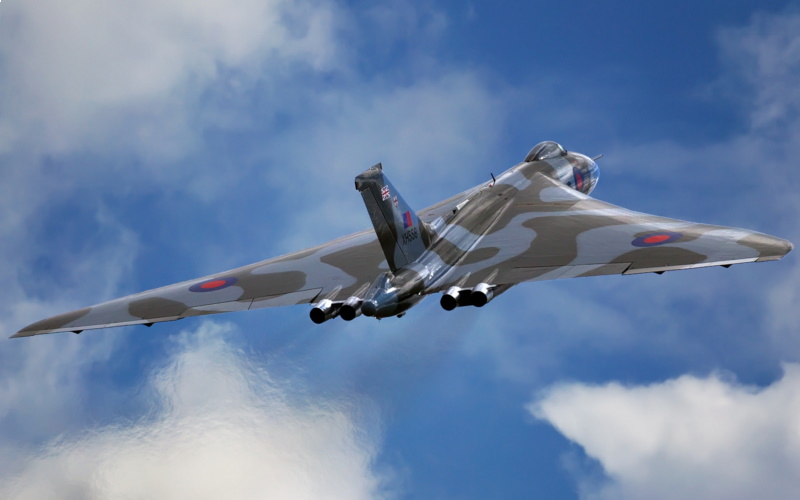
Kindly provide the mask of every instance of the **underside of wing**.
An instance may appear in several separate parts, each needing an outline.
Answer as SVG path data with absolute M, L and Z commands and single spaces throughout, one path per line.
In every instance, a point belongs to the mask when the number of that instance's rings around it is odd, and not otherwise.
M 316 302 L 325 299 L 341 301 L 366 289 L 379 274 L 389 269 L 375 232 L 367 230 L 319 246 L 232 270 L 144 292 L 51 317 L 25 327 L 11 337 L 24 337 L 57 332 L 81 332 L 85 330 L 142 324 L 147 325 L 195 316 Z M 429 223 L 457 209 L 478 187 L 461 193 L 419 212 L 419 217 Z
M 437 289 L 444 289 L 450 285 L 473 286 L 490 277 L 493 284 L 500 285 L 531 281 L 614 274 L 635 274 L 774 260 L 780 259 L 792 249 L 791 243 L 782 239 L 747 230 L 682 221 L 632 211 L 594 199 L 540 173 L 536 173 L 525 187 L 519 190 L 504 208 L 503 212 L 461 262 L 457 264 Z
M 52 317 L 27 326 L 12 337 L 21 337 L 60 332 L 79 332 L 83 330 L 178 320 L 187 317 L 270 307 L 308 303 L 323 297 L 345 298 L 371 282 L 381 272 L 387 270 L 385 259 L 373 231 L 365 231 L 312 248 L 229 271 L 144 292 Z

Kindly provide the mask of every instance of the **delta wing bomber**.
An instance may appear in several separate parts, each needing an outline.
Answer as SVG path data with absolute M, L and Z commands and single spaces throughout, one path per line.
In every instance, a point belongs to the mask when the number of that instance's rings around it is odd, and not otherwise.
M 541 142 L 521 162 L 495 178 L 419 212 L 413 211 L 386 177 L 379 163 L 355 177 L 355 186 L 363 198 L 373 228 L 322 245 L 222 273 L 159 288 L 48 318 L 23 328 L 13 337 L 141 324 L 147 325 L 194 316 L 298 304 L 311 304 L 310 317 L 317 324 L 339 316 L 348 322 L 361 315 L 376 318 L 399 317 L 429 294 L 440 294 L 441 307 L 449 311 L 462 306 L 482 307 L 517 283 L 589 276 L 650 273 L 778 260 L 794 248 L 789 241 L 748 230 L 694 223 L 635 212 L 589 197 L 600 175 L 595 160 L 576 152 L 568 152 L 555 142 Z

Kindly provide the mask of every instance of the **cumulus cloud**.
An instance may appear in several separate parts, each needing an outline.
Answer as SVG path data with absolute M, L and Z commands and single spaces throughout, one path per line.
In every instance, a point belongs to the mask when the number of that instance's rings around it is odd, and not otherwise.
M 168 158 L 182 155 L 194 139 L 192 107 L 211 86 L 237 86 L 262 74 L 277 73 L 297 62 L 318 70 L 329 66 L 337 48 L 331 32 L 335 15 L 331 4 L 323 1 L 288 0 L 248 1 L 232 4 L 215 0 L 203 2 L 180 1 L 165 3 L 148 0 L 134 4 L 110 4 L 93 0 L 82 0 L 68 3 L 49 1 L 35 5 L 15 1 L 4 7 L 0 41 L 0 62 L 4 70 L 0 83 L 4 90 L 0 104 L 6 111 L 0 124 L 0 152 L 9 151 L 19 140 L 48 153 L 63 153 L 82 149 L 118 151 L 120 147 L 133 147 L 139 154 Z
M 566 437 L 583 447 L 587 455 L 599 461 L 609 478 L 605 485 L 585 484 L 583 498 L 600 499 L 679 499 L 692 498 L 715 499 L 782 499 L 794 497 L 800 485 L 800 426 L 800 365 L 788 364 L 782 379 L 765 388 L 742 385 L 718 374 L 703 378 L 688 375 L 661 383 L 643 386 L 626 386 L 616 383 L 595 386 L 577 383 L 555 385 L 527 407 L 536 418 L 547 421 Z
M 274 379 L 261 365 L 226 340 L 233 327 L 205 321 L 195 332 L 184 332 L 174 339 L 174 350 L 165 366 L 150 373 L 145 387 L 136 397 L 143 407 L 143 416 L 135 420 L 122 419 L 98 428 L 89 424 L 80 431 L 57 437 L 36 453 L 15 452 L 16 462 L 23 464 L 17 474 L 1 481 L 0 496 L 11 499 L 171 498 L 382 498 L 384 479 L 371 468 L 378 448 L 376 415 L 362 402 L 344 402 L 301 394 L 288 382 Z M 4 449 L 3 454 L 9 456 L 13 450 Z

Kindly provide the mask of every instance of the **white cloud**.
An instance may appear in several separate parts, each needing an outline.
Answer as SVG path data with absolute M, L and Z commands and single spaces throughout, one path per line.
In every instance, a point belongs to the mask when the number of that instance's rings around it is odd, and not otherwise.
M 87 373 L 98 364 L 106 363 L 120 338 L 114 335 L 80 336 L 61 334 L 45 338 L 7 340 L 8 336 L 34 321 L 109 299 L 120 292 L 120 284 L 129 279 L 138 250 L 138 240 L 132 231 L 115 220 L 100 207 L 95 213 L 95 218 L 80 229 L 90 242 L 76 246 L 66 245 L 63 237 L 57 237 L 53 231 L 45 231 L 44 241 L 38 244 L 30 234 L 19 228 L 0 228 L 0 282 L 4 282 L 3 299 L 0 303 L 0 342 L 4 342 L 0 357 L 0 435 L 4 440 L 37 439 L 72 427 L 76 421 Z M 36 272 L 37 265 L 48 268 L 50 273 Z
M 2 340 L 13 345 L 5 344 L 0 358 L 2 378 L 0 382 L 0 436 L 5 443 L 25 441 L 34 443 L 69 429 L 73 429 L 81 414 L 80 402 L 84 396 L 87 375 L 96 364 L 108 361 L 119 340 L 113 336 L 108 336 L 85 339 L 68 334 L 45 342 L 22 342 Z M 0 457 L 0 463 L 6 461 Z
M 566 437 L 583 447 L 586 453 L 600 462 L 609 478 L 605 485 L 587 485 L 583 498 L 647 499 L 778 499 L 793 498 L 800 487 L 800 394 L 800 365 L 786 365 L 784 377 L 763 389 L 739 384 L 719 375 L 702 378 L 687 376 L 646 386 L 624 386 L 617 383 L 595 386 L 576 383 L 555 385 L 527 407 L 535 417 L 548 421 Z
M 82 498 L 157 498 L 161 499 L 206 498 L 382 498 L 383 479 L 371 469 L 377 450 L 375 416 L 369 406 L 350 396 L 346 402 L 312 397 L 297 393 L 288 382 L 273 379 L 265 369 L 226 341 L 232 327 L 204 321 L 196 332 L 184 332 L 176 338 L 174 351 L 165 367 L 152 372 L 139 400 L 144 404 L 144 416 L 133 422 L 122 420 L 103 427 L 85 426 L 81 432 L 62 435 L 34 454 L 5 449 L 4 456 L 15 455 L 16 462 L 24 465 L 15 477 L 6 476 L 0 485 L 0 496 L 11 499 Z
M 733 72 L 732 76 L 745 84 L 752 103 L 750 107 L 750 124 L 754 130 L 774 130 L 784 127 L 787 121 L 796 124 L 800 106 L 800 34 L 800 15 L 791 12 L 786 14 L 756 14 L 748 26 L 723 29 L 717 34 L 723 60 Z
M 299 63 L 316 70 L 330 67 L 337 50 L 333 30 L 335 14 L 332 4 L 324 1 L 286 0 L 227 2 L 213 0 L 198 3 L 184 0 L 167 3 L 149 0 L 128 4 L 81 0 L 67 3 L 49 0 L 40 3 L 12 2 L 4 8 L 0 32 L 0 62 L 4 70 L 0 83 L 3 91 L 0 103 L 6 111 L 0 124 L 0 152 L 8 151 L 20 141 L 45 153 L 64 153 L 82 149 L 120 152 L 120 148 L 131 148 L 147 158 L 180 158 L 195 139 L 196 118 L 192 107 L 203 100 L 202 94 L 213 86 L 236 86 L 263 74 L 278 73 L 288 65 Z

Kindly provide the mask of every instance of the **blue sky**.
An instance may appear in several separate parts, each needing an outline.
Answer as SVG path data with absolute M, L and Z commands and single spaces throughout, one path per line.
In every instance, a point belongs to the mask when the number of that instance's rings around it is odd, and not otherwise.
M 547 139 L 592 156 L 603 152 L 597 198 L 637 210 L 689 220 L 754 229 L 799 242 L 800 72 L 800 10 L 792 2 L 671 2 L 669 6 L 622 2 L 577 2 L 519 5 L 478 2 L 339 2 L 320 0 L 138 2 L 125 7 L 91 0 L 0 3 L 0 230 L 1 330 L 9 335 L 37 319 L 120 296 L 261 260 L 369 227 L 369 220 L 351 179 L 378 160 L 411 205 L 423 208 L 517 164 L 534 144 Z M 445 312 L 432 297 L 398 320 L 312 323 L 301 306 L 139 327 L 6 341 L 0 349 L 0 490 L 2 498 L 540 498 L 557 499 L 788 498 L 799 488 L 800 444 L 795 423 L 800 419 L 800 267 L 792 253 L 782 262 L 641 276 L 592 278 L 520 285 L 485 307 Z

